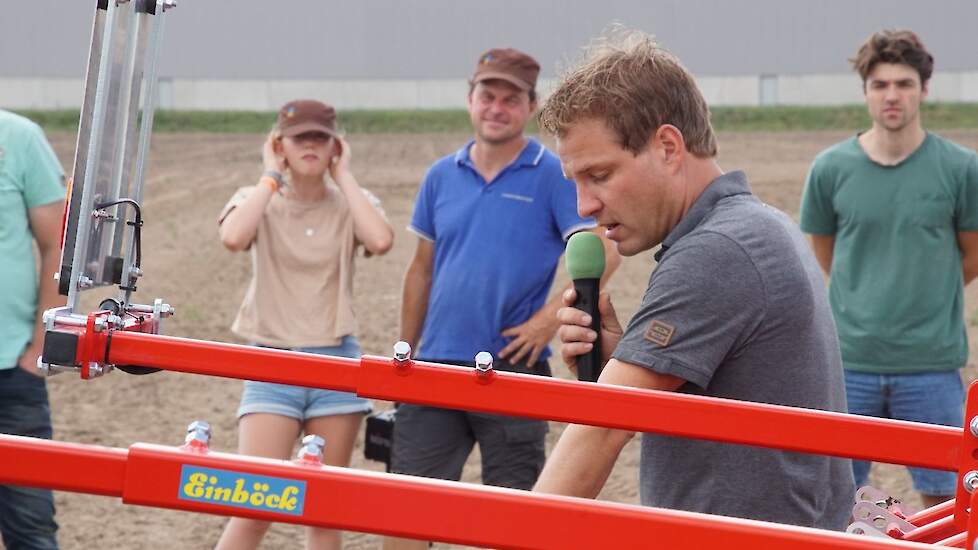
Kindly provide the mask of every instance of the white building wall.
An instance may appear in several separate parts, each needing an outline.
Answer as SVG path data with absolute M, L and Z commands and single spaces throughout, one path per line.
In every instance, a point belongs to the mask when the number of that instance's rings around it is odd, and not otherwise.
M 584 45 L 616 23 L 651 33 L 696 75 L 710 103 L 717 105 L 753 105 L 763 103 L 823 105 L 861 101 L 859 82 L 846 62 L 871 32 L 886 28 L 909 28 L 918 32 L 937 61 L 932 99 L 978 102 L 978 56 L 972 39 L 978 12 L 977 0 L 858 0 L 745 0 L 605 0 L 601 2 L 568 2 L 564 0 L 497 0 L 491 4 L 459 0 L 235 0 L 179 0 L 177 9 L 164 15 L 163 50 L 159 58 L 160 104 L 179 109 L 273 109 L 287 98 L 303 95 L 325 97 L 343 108 L 446 108 L 463 106 L 465 82 L 479 54 L 489 47 L 510 46 L 526 50 L 540 61 L 543 77 L 549 79 L 576 59 Z M 73 108 L 80 103 L 96 0 L 4 0 L 0 20 L 0 108 Z
M 183 78 L 162 78 L 158 87 L 158 107 L 162 109 L 273 111 L 290 99 L 302 97 L 323 98 L 340 109 L 464 109 L 468 85 L 466 79 L 385 80 L 264 80 L 252 79 L 230 80 Z M 846 74 L 787 75 L 764 75 L 775 80 L 774 105 L 803 105 L 824 106 L 862 103 L 863 97 L 858 75 Z M 84 85 L 82 79 L 62 78 L 0 78 L 0 107 L 11 109 L 56 109 L 79 108 L 83 99 Z M 696 79 L 706 100 L 712 106 L 756 106 L 762 104 L 762 84 L 759 76 L 703 76 Z M 931 81 L 928 100 L 944 102 L 978 102 L 978 71 L 935 74 Z M 542 98 L 547 95 L 555 80 L 542 78 L 537 86 Z

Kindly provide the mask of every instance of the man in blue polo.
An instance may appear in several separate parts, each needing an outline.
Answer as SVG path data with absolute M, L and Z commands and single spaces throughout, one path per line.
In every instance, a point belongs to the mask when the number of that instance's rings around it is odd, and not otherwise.
M 549 376 L 548 346 L 558 327 L 555 314 L 561 302 L 546 300 L 566 241 L 574 232 L 596 228 L 595 221 L 577 215 L 575 186 L 563 177 L 558 159 L 537 141 L 522 134 L 536 106 L 535 86 L 540 67 L 532 57 L 513 49 L 492 49 L 480 56 L 471 83 L 467 106 L 476 136 L 459 150 L 435 162 L 422 183 L 409 229 L 419 236 L 416 253 L 405 274 L 400 338 L 412 345 L 418 359 L 471 366 L 478 351 L 490 351 L 496 359 L 494 369 Z M 484 483 L 527 490 L 532 487 L 545 461 L 544 440 L 548 424 L 544 421 L 404 404 L 398 409 L 392 457 L 392 472 L 457 480 L 476 441 L 480 447 Z M 388 541 L 388 548 L 426 547 L 420 541 Z M 611 250 L 605 277 L 617 266 L 618 256 Z

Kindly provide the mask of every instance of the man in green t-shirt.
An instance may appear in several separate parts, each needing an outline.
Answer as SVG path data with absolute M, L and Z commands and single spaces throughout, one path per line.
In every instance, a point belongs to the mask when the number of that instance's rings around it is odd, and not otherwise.
M 0 110 L 0 402 L 0 433 L 51 439 L 52 433 L 46 385 L 36 366 L 42 348 L 44 332 L 40 317 L 44 310 L 63 304 L 53 277 L 58 268 L 60 259 L 60 233 L 65 197 L 64 178 L 61 166 L 39 127 L 23 117 Z M 48 549 L 57 548 L 53 498 L 50 490 L 0 484 L 0 533 L 6 548 L 25 548 Z M 39 250 L 40 269 L 35 265 L 34 242 Z
M 919 111 L 933 68 L 933 59 L 913 31 L 876 32 L 862 45 L 852 63 L 862 80 L 872 128 L 820 152 L 811 166 L 801 204 L 801 228 L 810 234 L 818 261 L 830 278 L 830 298 L 837 326 L 845 371 L 848 407 L 851 413 L 961 427 L 963 418 L 963 389 L 958 370 L 967 362 L 968 348 L 963 309 L 963 287 L 978 275 L 978 154 L 923 129 Z M 915 487 L 928 507 L 954 496 L 956 473 L 910 468 Z M 857 487 L 866 484 L 870 463 L 853 461 Z

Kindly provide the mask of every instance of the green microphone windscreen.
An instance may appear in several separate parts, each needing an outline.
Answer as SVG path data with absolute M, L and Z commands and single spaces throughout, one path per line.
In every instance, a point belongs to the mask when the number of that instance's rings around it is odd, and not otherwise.
M 591 232 L 581 231 L 571 236 L 566 247 L 566 266 L 572 280 L 587 279 L 599 279 L 603 274 L 605 267 L 605 257 L 603 243 L 597 235 Z

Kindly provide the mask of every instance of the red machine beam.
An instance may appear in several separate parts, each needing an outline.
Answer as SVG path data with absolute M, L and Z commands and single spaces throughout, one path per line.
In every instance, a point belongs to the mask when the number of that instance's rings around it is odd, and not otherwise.
M 955 506 L 955 500 L 951 499 L 930 508 L 924 509 L 917 513 L 910 516 L 907 521 L 919 527 L 929 524 L 953 514 Z
M 128 331 L 113 331 L 110 337 L 108 363 L 154 367 L 166 370 L 223 377 L 356 392 L 358 387 L 359 361 L 355 359 L 332 357 L 267 348 L 213 342 Z
M 547 419 L 726 442 L 956 471 L 962 429 L 828 412 L 683 394 L 586 383 L 527 375 L 500 373 L 480 379 L 471 369 L 432 366 L 420 362 L 402 372 L 396 372 L 389 359 L 363 356 L 359 395 L 383 399 Z
M 112 332 L 108 363 L 133 364 L 178 371 L 355 392 L 366 397 L 553 420 L 672 435 L 954 471 L 958 470 L 962 430 L 957 428 L 731 400 L 579 382 L 511 373 L 492 373 L 482 377 L 474 369 L 414 362 L 408 367 L 395 367 L 389 358 L 366 356 L 357 360 L 201 341 L 133 332 Z
M 45 487 L 52 489 L 109 496 L 122 496 L 128 452 L 122 449 L 58 442 L 40 439 L 0 434 L 0 479 L 8 483 Z
M 555 549 L 578 548 L 646 548 L 652 546 L 677 550 L 697 550 L 722 544 L 726 550 L 777 548 L 796 550 L 852 550 L 923 549 L 929 546 L 890 539 L 851 536 L 840 533 L 747 520 L 532 493 L 507 489 L 226 454 L 135 443 L 129 450 L 100 448 L 0 435 L 0 454 L 3 458 L 0 481 L 120 496 L 126 503 L 402 536 L 489 547 Z M 216 495 L 209 502 L 184 498 L 207 483 L 211 474 L 248 479 L 239 488 L 262 493 L 262 498 L 276 490 L 250 483 L 258 479 L 283 480 L 295 486 L 302 484 L 302 493 L 281 493 L 301 496 L 302 504 L 296 514 L 224 504 Z M 15 458 L 22 465 L 10 469 Z M 203 476 L 188 484 L 193 475 Z

